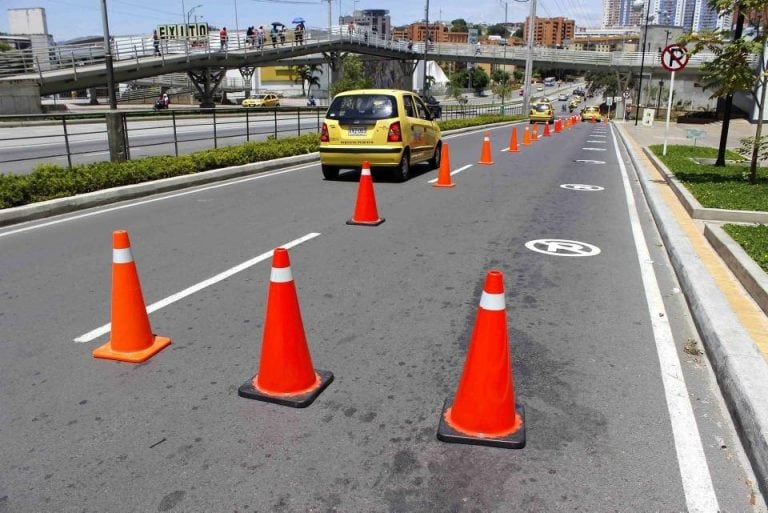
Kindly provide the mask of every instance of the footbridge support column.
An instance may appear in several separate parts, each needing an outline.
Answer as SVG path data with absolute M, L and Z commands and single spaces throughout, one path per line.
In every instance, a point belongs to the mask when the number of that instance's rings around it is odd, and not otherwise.
M 188 71 L 188 75 L 201 97 L 200 108 L 215 108 L 214 95 L 219 87 L 226 73 L 226 68 L 204 68 L 204 69 Z
M 38 114 L 42 113 L 42 109 L 39 85 L 36 80 L 2 80 L 0 83 L 0 114 Z
M 330 84 L 339 82 L 341 80 L 343 71 L 343 57 L 347 54 L 338 52 L 329 52 L 323 54 L 324 57 L 329 67 L 329 76 L 326 77 L 328 93 L 328 99 L 330 104 L 331 97 Z
M 252 90 L 252 78 L 256 70 L 256 67 L 248 66 L 243 66 L 239 68 L 241 76 L 243 80 L 245 98 L 250 98 Z

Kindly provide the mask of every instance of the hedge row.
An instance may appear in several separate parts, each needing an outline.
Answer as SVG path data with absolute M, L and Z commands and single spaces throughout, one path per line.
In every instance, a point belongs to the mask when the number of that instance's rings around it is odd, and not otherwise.
M 103 162 L 75 165 L 70 169 L 58 165 L 40 164 L 29 175 L 0 174 L 0 209 L 14 207 L 36 202 L 81 194 L 104 189 L 244 164 L 315 152 L 319 146 L 318 134 L 307 134 L 295 138 L 275 139 L 271 138 L 261 142 L 250 142 L 237 146 L 202 151 L 177 157 L 171 156 L 156 156 L 122 162 Z M 469 119 L 440 121 L 441 129 L 446 130 L 511 120 L 519 118 L 514 116 L 486 115 Z

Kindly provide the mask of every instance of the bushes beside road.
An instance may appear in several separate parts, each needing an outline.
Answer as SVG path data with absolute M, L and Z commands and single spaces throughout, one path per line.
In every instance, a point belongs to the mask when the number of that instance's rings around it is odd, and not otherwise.
M 320 147 L 318 134 L 307 134 L 300 137 L 251 142 L 236 146 L 202 151 L 177 157 L 169 156 L 148 157 L 119 163 L 109 162 L 75 165 L 72 169 L 52 164 L 39 164 L 32 173 L 27 175 L 0 175 L 0 209 L 9 208 L 52 199 L 71 196 L 105 189 L 205 171 L 315 152 Z M 447 130 L 520 119 L 520 116 L 482 115 L 478 117 L 443 121 L 439 122 L 442 130 Z

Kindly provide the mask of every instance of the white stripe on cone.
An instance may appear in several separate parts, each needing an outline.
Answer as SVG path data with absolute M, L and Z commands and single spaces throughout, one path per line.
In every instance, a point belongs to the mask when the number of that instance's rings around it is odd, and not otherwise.
M 113 263 L 121 264 L 125 263 L 129 263 L 133 262 L 132 252 L 130 248 L 124 248 L 122 249 L 113 249 Z
M 480 302 L 480 307 L 486 310 L 495 311 L 501 311 L 505 310 L 505 299 L 503 293 L 499 294 L 494 294 L 483 291 Z
M 285 283 L 293 281 L 292 275 L 290 267 L 280 268 L 274 268 L 274 266 L 271 270 L 270 281 L 274 283 Z

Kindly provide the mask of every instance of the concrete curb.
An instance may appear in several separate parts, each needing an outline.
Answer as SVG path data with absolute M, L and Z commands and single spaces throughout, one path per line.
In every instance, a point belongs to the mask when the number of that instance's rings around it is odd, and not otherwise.
M 759 267 L 747 254 L 742 247 L 729 236 L 721 227 L 707 223 L 704 229 L 704 235 L 711 245 L 763 311 L 768 315 L 768 274 Z
M 678 197 L 686 210 L 694 219 L 727 222 L 736 222 L 768 224 L 768 212 L 741 210 L 737 210 L 706 208 L 701 205 L 695 198 L 654 153 L 648 148 L 644 146 L 643 151 L 662 175 Z
M 735 425 L 758 480 L 758 485 L 763 494 L 768 493 L 768 400 L 768 364 L 753 342 L 699 258 L 687 237 L 655 190 L 648 176 L 644 173 L 635 153 L 627 141 L 627 136 L 620 127 L 616 127 L 637 172 L 638 179 L 644 191 L 672 263 L 682 287 L 717 378 L 726 403 L 733 417 Z
M 274 160 L 218 169 L 153 181 L 112 188 L 74 196 L 45 201 L 7 209 L 0 210 L 0 226 L 8 225 L 93 207 L 124 200 L 147 196 L 151 195 L 264 172 L 294 165 L 314 162 L 319 159 L 319 152 L 287 157 Z

